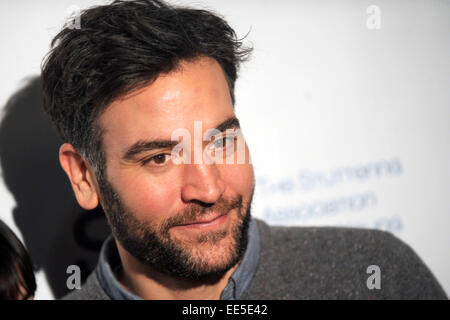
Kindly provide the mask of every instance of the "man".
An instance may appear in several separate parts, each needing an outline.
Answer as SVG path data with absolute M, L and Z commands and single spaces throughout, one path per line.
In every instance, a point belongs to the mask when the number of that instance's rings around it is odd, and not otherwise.
M 318 299 L 447 298 L 431 273 L 411 249 L 389 234 L 378 231 L 338 228 L 275 228 L 251 217 L 250 210 L 254 186 L 253 169 L 234 109 L 234 87 L 240 62 L 246 59 L 250 51 L 243 46 L 226 22 L 211 12 L 170 6 L 162 1 L 120 1 L 86 10 L 80 16 L 80 28 L 66 27 L 54 38 L 52 50 L 44 63 L 42 74 L 45 108 L 65 143 L 60 147 L 60 162 L 70 181 L 79 205 L 88 210 L 102 204 L 113 235 L 104 242 L 97 267 L 80 290 L 73 291 L 66 299 Z M 373 280 L 366 272 L 374 268 Z

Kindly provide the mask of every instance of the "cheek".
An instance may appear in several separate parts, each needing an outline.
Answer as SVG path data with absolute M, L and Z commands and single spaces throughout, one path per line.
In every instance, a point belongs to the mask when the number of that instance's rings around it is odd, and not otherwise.
M 250 154 L 249 149 L 247 144 L 245 144 L 245 163 L 241 164 L 237 163 L 233 164 L 223 164 L 218 166 L 221 168 L 222 178 L 228 186 L 232 188 L 235 192 L 244 196 L 244 198 L 250 197 L 252 191 L 254 187 L 255 182 L 254 173 L 254 169 L 252 164 L 248 163 L 248 159 L 250 159 Z
M 177 186 L 172 182 L 165 179 L 152 179 L 142 173 L 139 175 L 125 174 L 115 180 L 115 185 L 121 187 L 116 189 L 119 193 L 123 202 L 127 209 L 133 213 L 138 219 L 150 222 L 158 223 L 171 215 L 169 214 L 175 210 L 175 205 L 179 196 L 179 191 Z
M 254 184 L 254 179 L 253 166 L 249 164 L 237 164 L 233 165 L 224 165 L 222 172 L 222 177 L 226 184 L 236 193 L 241 194 L 245 197 L 249 196 L 253 188 Z

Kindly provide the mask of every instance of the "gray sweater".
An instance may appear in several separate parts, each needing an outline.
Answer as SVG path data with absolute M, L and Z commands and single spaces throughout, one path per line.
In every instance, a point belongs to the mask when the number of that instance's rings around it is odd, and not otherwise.
M 261 249 L 257 270 L 250 284 L 241 297 L 242 300 L 253 299 L 447 299 L 447 296 L 431 272 L 409 246 L 387 232 L 363 229 L 326 227 L 317 228 L 311 227 L 273 227 L 255 218 L 260 233 Z M 75 290 L 63 298 L 73 300 L 111 300 L 99 282 L 95 271 L 88 278 L 80 290 Z M 372 273 L 367 273 L 367 268 L 372 265 L 380 267 L 380 288 L 368 289 L 367 282 Z

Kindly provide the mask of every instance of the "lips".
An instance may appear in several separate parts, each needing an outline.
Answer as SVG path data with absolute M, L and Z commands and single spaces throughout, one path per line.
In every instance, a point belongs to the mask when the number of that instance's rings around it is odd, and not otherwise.
M 218 214 L 214 215 L 213 217 L 201 219 L 202 220 L 197 220 L 193 222 L 186 223 L 178 225 L 179 226 L 187 226 L 196 225 L 209 224 L 229 213 L 227 211 L 226 213 Z

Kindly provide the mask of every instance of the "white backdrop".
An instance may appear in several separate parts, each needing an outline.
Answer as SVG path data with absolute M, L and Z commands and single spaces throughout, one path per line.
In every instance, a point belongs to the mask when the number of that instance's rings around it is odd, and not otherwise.
M 342 225 L 387 229 L 414 248 L 436 276 L 446 291 L 450 295 L 450 216 L 450 58 L 450 0 L 381 1 L 317 1 L 236 0 L 184 1 L 174 2 L 205 8 L 211 8 L 224 15 L 240 36 L 247 34 L 247 43 L 252 43 L 255 49 L 252 59 L 242 67 L 236 90 L 238 115 L 251 151 L 257 179 L 253 208 L 253 214 L 273 224 L 294 225 Z M 68 8 L 74 5 L 83 8 L 104 2 L 83 0 L 33 1 L 0 2 L 0 34 L 2 46 L 0 52 L 0 106 L 4 106 L 13 94 L 23 86 L 27 78 L 38 75 L 41 61 L 49 47 L 50 40 L 64 23 Z M 21 236 L 12 216 L 17 201 L 4 182 L 0 182 L 0 217 Z M 37 273 L 38 283 L 37 299 L 53 299 L 45 272 L 41 270 Z

